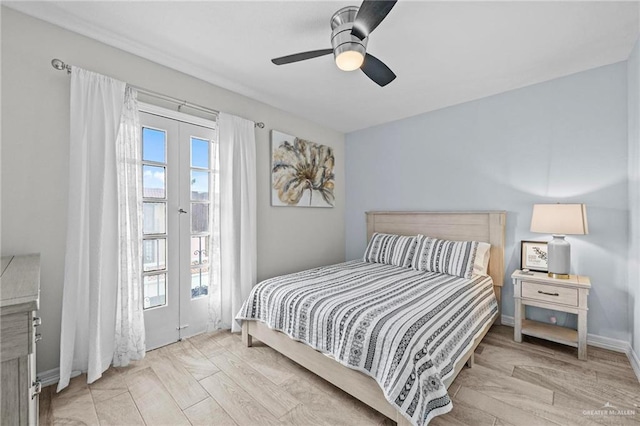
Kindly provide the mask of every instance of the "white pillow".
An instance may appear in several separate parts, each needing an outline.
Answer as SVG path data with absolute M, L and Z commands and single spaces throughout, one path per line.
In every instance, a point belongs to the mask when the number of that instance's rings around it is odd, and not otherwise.
M 415 236 L 403 236 L 391 234 L 374 233 L 365 251 L 363 261 L 373 263 L 380 263 L 403 267 L 404 268 L 410 268 L 412 263 L 416 247 L 417 240 Z
M 423 235 L 419 235 L 417 241 L 416 252 L 412 262 L 413 269 L 420 271 L 443 273 L 469 279 L 474 275 L 474 265 L 479 243 L 475 241 L 451 241 L 428 237 Z
M 488 267 L 490 256 L 490 251 L 491 245 L 487 243 L 479 241 L 474 262 L 473 275 L 488 275 Z

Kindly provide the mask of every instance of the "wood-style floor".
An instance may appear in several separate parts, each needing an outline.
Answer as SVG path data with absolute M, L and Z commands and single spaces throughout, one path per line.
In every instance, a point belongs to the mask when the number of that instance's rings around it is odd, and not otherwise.
M 393 425 L 393 422 L 257 341 L 252 349 L 243 347 L 239 335 L 221 332 L 195 337 L 148 353 L 145 359 L 127 368 L 111 368 L 95 384 L 87 385 L 85 376 L 74 378 L 67 389 L 56 395 L 54 386 L 44 388 L 40 401 L 40 424 L 107 425 L 271 425 Z M 449 389 L 454 405 L 453 411 L 432 421 L 432 425 L 609 425 L 640 425 L 640 386 L 625 355 L 589 346 L 588 361 L 578 361 L 575 349 L 531 338 L 520 344 L 513 342 L 513 328 L 495 325 L 477 349 L 474 368 L 463 370 Z

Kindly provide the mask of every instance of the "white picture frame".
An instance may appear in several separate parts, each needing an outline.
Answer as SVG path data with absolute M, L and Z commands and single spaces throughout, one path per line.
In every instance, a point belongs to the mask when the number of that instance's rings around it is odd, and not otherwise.
M 543 272 L 548 272 L 548 243 L 544 241 L 523 241 L 521 243 L 521 269 L 529 269 L 530 271 Z

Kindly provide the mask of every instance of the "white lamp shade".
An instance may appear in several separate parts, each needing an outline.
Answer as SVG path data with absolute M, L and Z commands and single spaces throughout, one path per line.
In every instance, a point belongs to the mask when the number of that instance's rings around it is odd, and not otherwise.
M 534 204 L 530 231 L 537 233 L 568 235 L 581 235 L 588 234 L 588 226 L 586 212 L 586 206 L 583 204 Z

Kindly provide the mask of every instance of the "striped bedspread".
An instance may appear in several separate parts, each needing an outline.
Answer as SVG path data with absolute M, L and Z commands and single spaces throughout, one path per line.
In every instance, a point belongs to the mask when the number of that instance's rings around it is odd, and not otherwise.
M 434 417 L 452 410 L 452 403 L 442 382 L 453 373 L 455 362 L 472 344 L 475 337 L 498 311 L 490 277 L 475 276 L 469 279 L 382 264 L 351 261 L 345 263 L 314 269 L 266 280 L 254 287 L 237 316 L 237 320 L 250 319 L 262 321 L 268 326 L 331 356 L 343 365 L 362 372 L 374 378 L 382 389 L 386 399 L 407 417 L 414 425 L 425 425 Z

